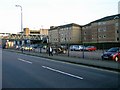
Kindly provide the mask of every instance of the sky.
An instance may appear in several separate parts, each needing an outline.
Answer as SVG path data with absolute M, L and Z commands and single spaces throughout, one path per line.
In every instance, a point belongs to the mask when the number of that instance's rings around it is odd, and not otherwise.
M 22 12 L 23 14 L 23 28 L 28 28 L 32 29 L 37 30 L 44 28 L 45 29 L 49 29 L 51 25 L 52 26 L 56 26 L 63 25 L 71 23 L 75 23 L 80 25 L 84 25 L 89 23 L 93 21 L 104 17 L 113 15 L 118 14 L 118 3 L 120 0 L 0 0 L 0 33 L 17 33 L 21 31 L 21 11 L 20 7 L 15 7 L 15 5 L 21 5 L 23 10 Z

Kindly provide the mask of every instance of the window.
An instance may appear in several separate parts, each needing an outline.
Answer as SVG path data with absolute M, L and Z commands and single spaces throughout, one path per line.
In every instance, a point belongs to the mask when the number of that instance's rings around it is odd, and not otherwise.
M 84 37 L 84 40 L 86 40 L 86 37 Z
M 104 26 L 106 23 L 107 22 L 103 22 Z
M 117 41 L 119 41 L 119 37 L 117 37 Z
M 103 37 L 101 36 L 99 36 L 99 39 Z
M 86 32 L 84 32 L 84 35 L 86 35 Z
M 106 27 L 104 27 L 103 29 L 104 33 L 106 31 Z
M 103 35 L 103 38 L 106 38 L 106 35 Z
M 67 30 L 71 29 L 69 28 L 71 27 L 67 27 Z
M 101 32 L 101 28 L 98 28 L 98 32 Z
M 82 29 L 85 29 L 85 27 L 82 27 Z
M 73 28 L 71 27 L 67 28 L 70 30 Z
M 119 22 L 115 23 L 115 26 L 118 27 L 118 23 Z
M 105 25 L 107 23 L 105 22 L 98 22 L 98 25 Z
M 64 41 L 63 37 L 61 41 Z
M 101 25 L 102 23 L 103 22 L 98 22 L 98 25 Z
M 59 29 L 62 30 L 64 30 L 64 28 Z
M 105 32 L 106 31 L 106 27 L 102 27 L 104 28 L 98 28 L 98 32 Z
M 66 42 L 66 37 L 64 39 Z
M 119 33 L 118 29 L 117 32 L 118 33 Z

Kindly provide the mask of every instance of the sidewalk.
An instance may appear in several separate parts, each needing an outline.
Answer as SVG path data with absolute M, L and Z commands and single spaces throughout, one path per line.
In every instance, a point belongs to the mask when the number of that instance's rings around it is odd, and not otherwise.
M 88 60 L 86 59 L 73 57 L 63 56 L 58 55 L 50 56 L 49 55 L 45 53 L 41 53 L 33 52 L 24 51 L 23 54 L 31 55 L 35 56 L 44 57 L 42 58 L 47 58 L 51 59 L 56 60 L 67 62 L 78 64 L 90 66 L 100 68 L 111 70 L 117 71 L 120 72 L 120 63 L 112 61 L 104 60 Z M 11 51 L 21 53 L 23 53 L 21 51 L 13 50 L 8 50 Z

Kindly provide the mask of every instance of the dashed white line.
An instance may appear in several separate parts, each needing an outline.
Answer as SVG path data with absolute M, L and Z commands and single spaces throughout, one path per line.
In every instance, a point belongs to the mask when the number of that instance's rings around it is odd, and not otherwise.
M 68 73 L 55 69 L 51 68 L 52 67 L 42 66 L 43 68 L 56 72 L 66 75 L 79 79 L 81 79 L 82 81 L 83 78 L 79 76 L 78 76 Z
M 84 65 L 71 63 L 70 62 L 66 62 L 57 60 L 54 60 L 46 58 L 33 56 L 29 56 L 31 57 L 39 59 L 45 59 L 47 61 L 57 62 L 71 65 L 78 66 L 82 67 L 96 70 L 105 71 L 113 73 L 117 73 L 118 75 L 118 72 L 116 71 L 112 71 L 105 69 L 95 67 Z M 39 61 L 38 61 L 36 62 L 41 62 Z
M 18 60 L 31 64 L 32 64 L 32 62 L 19 58 L 18 59 Z

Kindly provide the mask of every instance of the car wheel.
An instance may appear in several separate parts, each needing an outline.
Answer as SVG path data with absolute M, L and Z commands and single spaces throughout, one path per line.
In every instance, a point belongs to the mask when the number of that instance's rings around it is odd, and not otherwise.
M 63 53 L 65 54 L 66 52 L 64 49 Z
M 115 59 L 116 63 L 119 59 L 118 56 L 116 56 Z

